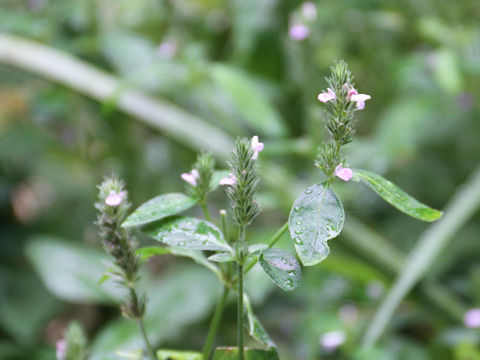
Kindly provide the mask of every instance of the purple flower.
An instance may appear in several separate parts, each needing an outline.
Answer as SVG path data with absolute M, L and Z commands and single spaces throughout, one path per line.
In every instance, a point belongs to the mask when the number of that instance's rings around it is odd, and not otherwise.
M 196 186 L 197 184 L 197 179 L 199 178 L 199 174 L 198 170 L 194 169 L 192 169 L 190 173 L 183 173 L 181 174 L 181 178 L 185 181 L 189 183 L 193 186 Z
M 157 49 L 157 54 L 160 58 L 165 59 L 170 59 L 176 54 L 177 50 L 177 44 L 174 40 L 170 39 L 167 39 L 160 44 Z
M 299 24 L 296 24 L 291 26 L 289 30 L 289 34 L 290 38 L 296 41 L 300 41 L 305 39 L 309 36 L 310 32 L 309 28 L 307 26 Z
M 320 339 L 320 343 L 324 349 L 328 351 L 332 351 L 334 350 L 344 343 L 346 339 L 346 335 L 342 330 L 338 330 L 336 331 L 328 332 L 323 334 Z
M 232 186 L 236 184 L 237 180 L 235 176 L 231 173 L 229 173 L 229 177 L 223 178 L 220 180 L 219 184 L 221 185 Z
M 480 308 L 474 308 L 469 310 L 464 314 L 463 321 L 466 327 L 473 328 L 479 328 L 480 326 Z
M 252 137 L 251 143 L 251 147 L 254 151 L 254 153 L 252 157 L 253 160 L 256 160 L 258 157 L 258 153 L 264 150 L 264 143 L 259 142 L 259 138 L 256 135 Z
M 327 87 L 327 92 L 324 91 L 318 95 L 318 100 L 324 103 L 328 102 L 329 101 L 334 100 L 336 99 L 336 95 L 334 91 L 332 89 L 328 88 Z
M 334 174 L 336 176 L 344 181 L 349 181 L 353 177 L 353 173 L 352 169 L 343 167 L 343 164 L 339 164 L 335 169 Z
M 358 94 L 356 90 L 354 88 L 353 90 L 355 93 L 350 96 L 350 100 L 354 102 L 356 102 L 356 108 L 360 110 L 364 109 L 365 105 L 365 101 L 372 99 L 370 95 L 362 94 Z
M 125 191 L 121 191 L 118 193 L 113 190 L 111 190 L 109 194 L 105 200 L 105 203 L 109 206 L 115 207 L 121 204 L 126 193 Z
M 57 360 L 65 360 L 66 358 L 67 344 L 65 340 L 58 340 L 56 344 L 56 356 Z
M 317 15 L 317 9 L 314 3 L 313 3 L 309 1 L 308 2 L 304 2 L 301 7 L 302 14 L 307 21 L 312 21 L 316 19 Z

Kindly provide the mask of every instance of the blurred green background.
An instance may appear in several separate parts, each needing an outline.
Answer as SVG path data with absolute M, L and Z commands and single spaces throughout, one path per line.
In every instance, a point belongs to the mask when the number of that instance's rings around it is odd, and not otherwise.
M 140 347 L 136 327 L 120 317 L 117 307 L 118 290 L 111 282 L 98 286 L 105 258 L 94 227 L 96 187 L 104 175 L 116 172 L 126 180 L 134 207 L 161 193 L 184 190 L 179 174 L 189 170 L 197 151 L 210 146 L 222 169 L 230 148 L 218 146 L 237 136 L 259 135 L 266 148 L 261 155 L 263 180 L 259 197 L 264 210 L 248 234 L 253 242 L 266 241 L 285 221 L 295 195 L 322 177 L 313 164 L 317 146 L 326 136 L 316 95 L 327 86 L 324 79 L 335 59 L 347 60 L 360 92 L 372 95 L 364 111 L 358 113 L 357 141 L 348 146 L 348 165 L 378 171 L 425 203 L 442 210 L 479 164 L 480 140 L 480 2 L 476 0 L 360 0 L 314 1 L 315 8 L 297 1 L 262 0 L 0 0 L 0 49 L 3 37 L 14 35 L 52 47 L 117 78 L 121 84 L 109 95 L 98 100 L 77 88 L 49 80 L 45 74 L 35 74 L 0 51 L 0 359 L 54 359 L 54 346 L 70 320 L 79 320 L 89 335 L 92 359 L 118 359 L 114 351 Z M 258 316 L 278 346 L 283 359 L 442 359 L 480 360 L 480 331 L 464 327 L 461 317 L 467 309 L 480 306 L 480 217 L 478 211 L 455 235 L 412 293 L 403 301 L 377 346 L 368 352 L 359 349 L 360 338 L 409 251 L 428 225 L 403 215 L 358 184 L 335 184 L 346 209 L 346 228 L 340 237 L 330 242 L 332 256 L 315 267 L 305 268 L 303 284 L 291 294 L 274 287 L 263 274 L 253 271 L 246 280 Z M 147 323 L 154 344 L 165 348 L 200 349 L 220 288 L 213 275 L 190 261 L 163 255 L 146 264 L 143 284 L 149 295 Z M 159 112 L 163 125 L 145 124 L 119 105 L 123 95 L 135 89 L 162 101 L 162 107 L 151 110 L 146 102 L 133 101 L 132 108 Z M 235 344 L 235 303 L 229 303 L 217 344 Z M 213 126 L 217 131 L 197 134 L 204 142 L 188 137 L 184 119 Z M 332 331 L 346 333 L 346 341 L 334 351 L 322 346 L 323 335 Z M 96 90 L 103 81 L 66 69 L 64 83 L 79 76 Z M 221 189 L 212 198 L 212 212 L 228 205 Z M 289 28 L 304 25 L 305 39 L 289 37 Z M 385 246 L 365 251 L 372 238 Z M 41 53 L 28 58 L 31 64 L 45 60 Z M 288 235 L 280 245 L 293 252 Z M 171 111 L 170 104 L 183 111 Z

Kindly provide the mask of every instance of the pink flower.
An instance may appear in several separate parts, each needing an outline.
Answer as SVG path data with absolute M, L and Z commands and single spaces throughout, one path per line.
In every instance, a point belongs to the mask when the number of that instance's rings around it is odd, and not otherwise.
M 231 173 L 230 172 L 229 177 L 223 178 L 220 180 L 219 184 L 221 185 L 232 186 L 236 184 L 237 180 L 235 176 Z
M 175 56 L 175 55 L 177 51 L 177 44 L 174 40 L 170 39 L 167 39 L 161 43 L 158 47 L 157 50 L 157 54 L 160 58 L 165 59 L 170 59 Z
M 470 328 L 479 328 L 480 326 L 480 308 L 474 308 L 467 311 L 464 316 L 463 321 L 465 325 L 466 326 Z
M 329 101 L 334 100 L 336 99 L 336 95 L 334 91 L 332 89 L 328 88 L 327 87 L 327 92 L 324 92 L 324 91 L 318 95 L 318 100 L 324 103 L 328 102 Z
M 336 168 L 334 172 L 334 175 L 338 177 L 344 181 L 349 181 L 353 177 L 353 173 L 352 169 L 348 168 L 344 168 L 342 165 L 344 164 L 339 164 Z
M 181 174 L 181 178 L 185 181 L 189 183 L 193 186 L 196 186 L 197 184 L 197 179 L 199 178 L 199 174 L 198 170 L 194 169 L 192 169 L 190 173 L 183 173 Z
M 358 94 L 355 89 L 352 90 L 356 92 L 350 96 L 350 100 L 356 102 L 356 108 L 360 110 L 364 109 L 365 105 L 365 101 L 372 99 L 370 95 L 362 94 Z
M 126 193 L 125 191 L 121 191 L 118 193 L 113 190 L 109 192 L 109 194 L 105 200 L 105 203 L 109 206 L 115 207 L 121 204 Z
M 321 336 L 320 341 L 321 344 L 324 349 L 328 351 L 332 351 L 334 350 L 345 342 L 346 338 L 346 334 L 341 330 L 336 330 L 338 331 L 333 331 L 325 333 Z
M 296 25 L 292 25 L 289 30 L 289 34 L 290 38 L 296 41 L 300 41 L 305 39 L 309 36 L 310 32 L 309 28 L 307 26 L 298 24 Z
M 346 98 L 348 102 L 349 100 L 350 102 L 352 94 L 353 95 L 357 95 L 358 93 L 356 89 L 352 86 L 351 86 L 347 83 L 346 82 L 343 86 L 343 90 L 347 92 Z
M 65 340 L 58 340 L 56 344 L 56 356 L 57 360 L 65 360 L 66 358 L 67 344 Z
M 264 150 L 264 143 L 259 142 L 259 138 L 256 135 L 252 137 L 251 143 L 251 147 L 254 151 L 254 153 L 252 157 L 253 160 L 256 160 L 258 157 L 258 153 Z

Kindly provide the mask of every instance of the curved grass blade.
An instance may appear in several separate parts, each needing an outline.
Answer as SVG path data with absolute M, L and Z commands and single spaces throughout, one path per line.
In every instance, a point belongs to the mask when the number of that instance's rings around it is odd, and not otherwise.
M 369 171 L 358 169 L 354 169 L 354 177 L 361 181 L 373 190 L 386 201 L 401 211 L 408 215 L 423 221 L 429 222 L 437 220 L 442 216 L 442 212 L 429 207 L 413 198 L 390 181 L 375 173 Z

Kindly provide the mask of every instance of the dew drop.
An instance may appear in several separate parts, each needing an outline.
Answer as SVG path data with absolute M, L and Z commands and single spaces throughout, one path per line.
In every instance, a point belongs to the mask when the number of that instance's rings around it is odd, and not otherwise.
M 299 235 L 303 233 L 304 232 L 300 230 L 296 230 L 295 233 L 295 234 L 299 234 Z
M 305 194 L 310 194 L 314 191 L 310 189 L 306 189 L 305 192 Z
M 285 283 L 286 283 L 287 287 L 292 287 L 293 285 L 293 281 L 291 279 L 287 279 Z
M 303 245 L 303 242 L 300 237 L 295 237 L 294 240 L 295 244 L 299 245 Z
M 290 270 L 287 272 L 289 274 L 287 275 L 294 276 L 296 272 L 295 270 Z
M 295 213 L 296 212 L 300 212 L 302 209 L 302 207 L 298 207 L 298 206 L 294 208 Z
M 178 243 L 178 245 L 183 247 L 184 246 L 186 245 L 185 241 L 182 241 Z
M 302 225 L 302 222 L 298 220 L 296 221 L 296 225 Z

